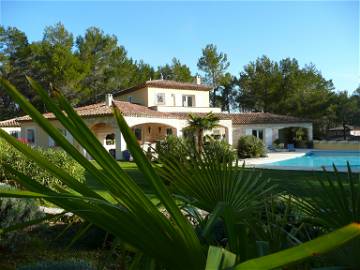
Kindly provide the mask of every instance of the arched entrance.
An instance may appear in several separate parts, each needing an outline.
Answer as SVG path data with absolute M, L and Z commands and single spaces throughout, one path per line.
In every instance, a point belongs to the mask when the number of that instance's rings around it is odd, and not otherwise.
M 107 151 L 115 157 L 116 144 L 115 141 L 115 133 L 114 129 L 111 125 L 104 123 L 96 123 L 90 128 L 94 133 L 97 138 L 101 143 Z
M 295 126 L 291 126 L 289 127 L 285 127 L 278 130 L 278 143 L 282 143 L 286 146 L 288 144 L 293 144 L 298 148 L 305 148 L 307 147 L 307 143 L 309 140 L 309 131 L 308 129 L 304 127 Z
M 139 124 L 131 127 L 140 145 L 150 145 L 154 144 L 158 141 L 165 139 L 166 136 L 171 135 L 176 135 L 177 129 L 169 125 L 158 123 L 145 123 L 143 124 Z

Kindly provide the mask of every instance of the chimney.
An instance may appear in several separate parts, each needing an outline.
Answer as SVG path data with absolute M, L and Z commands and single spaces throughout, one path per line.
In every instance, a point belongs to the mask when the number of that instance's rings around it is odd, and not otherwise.
M 105 100 L 106 106 L 111 107 L 112 105 L 113 99 L 113 95 L 111 94 L 106 94 L 105 96 Z
M 201 85 L 201 78 L 198 74 L 196 77 L 196 83 L 197 85 Z

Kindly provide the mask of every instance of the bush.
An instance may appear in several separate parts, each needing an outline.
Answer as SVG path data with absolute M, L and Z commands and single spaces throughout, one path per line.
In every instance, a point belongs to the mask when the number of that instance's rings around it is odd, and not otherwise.
M 219 161 L 224 162 L 234 161 L 236 158 L 236 154 L 235 150 L 233 150 L 231 145 L 224 141 L 223 141 L 212 140 L 204 144 L 204 152 L 207 153 L 211 154 L 218 158 Z
M 91 266 L 91 264 L 83 260 L 76 260 L 72 259 L 74 260 L 54 261 L 44 261 L 38 262 L 35 264 L 27 265 L 20 267 L 16 268 L 19 270 L 91 270 L 96 269 Z
M 0 181 L 3 182 L 12 180 L 12 175 L 5 170 L 4 165 L 9 165 L 19 172 L 21 172 L 30 177 L 49 187 L 54 187 L 58 185 L 62 186 L 62 182 L 40 167 L 33 161 L 27 158 L 21 153 L 11 146 L 5 141 L 0 139 Z M 83 166 L 81 166 L 64 151 L 59 149 L 53 148 L 45 149 L 37 148 L 36 150 L 42 154 L 49 162 L 67 171 L 70 175 L 83 182 L 85 178 Z
M 188 158 L 195 153 L 196 149 L 195 150 L 195 145 L 189 140 L 185 138 L 176 137 L 176 136 L 172 135 L 168 136 L 163 140 L 156 143 L 156 147 L 157 161 L 161 162 L 165 159 L 172 158 L 174 158 L 180 161 Z
M 241 136 L 238 142 L 238 157 L 241 158 L 247 158 L 262 157 L 266 156 L 266 150 L 263 141 L 252 135 L 247 135 L 249 136 Z
M 197 154 L 195 145 L 193 141 L 186 138 L 173 136 L 167 136 L 164 141 L 159 141 L 156 145 L 156 152 L 158 156 L 158 161 L 160 162 L 165 159 L 172 158 L 176 159 L 180 162 L 185 159 L 190 159 L 193 155 Z M 219 141 L 211 139 L 205 143 L 202 150 L 206 153 L 212 153 L 213 156 L 218 157 L 220 161 L 232 161 L 236 159 L 236 153 L 229 144 L 224 141 Z
M 34 219 L 41 218 L 44 214 L 39 211 L 34 199 L 5 198 L 0 198 L 0 228 L 4 229 L 11 226 L 29 221 Z M 0 247 L 14 252 L 16 246 L 20 243 L 24 243 L 27 239 L 26 238 L 26 234 L 20 231 L 16 231 L 7 233 L 0 234 Z M 12 187 L 1 183 L 0 190 L 7 189 L 11 189 Z

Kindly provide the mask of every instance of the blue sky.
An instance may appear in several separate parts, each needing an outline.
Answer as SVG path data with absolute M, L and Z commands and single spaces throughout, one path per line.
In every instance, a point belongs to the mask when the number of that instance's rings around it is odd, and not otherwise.
M 84 33 L 86 28 L 93 26 L 100 27 L 107 33 L 116 35 L 120 44 L 124 45 L 132 59 L 141 59 L 154 66 L 162 65 L 169 62 L 175 56 L 190 67 L 194 73 L 197 72 L 196 64 L 203 47 L 210 42 L 216 44 L 221 51 L 226 52 L 231 63 L 229 71 L 235 75 L 239 74 L 244 65 L 265 54 L 275 61 L 289 56 L 298 59 L 301 65 L 313 62 L 327 79 L 333 79 L 336 89 L 353 91 L 359 84 L 359 1 L 305 1 L 301 2 L 269 1 L 233 1 L 227 2 L 213 1 L 209 2 L 203 1 L 196 2 L 190 1 L 181 2 L 177 1 L 145 2 L 105 1 L 64 1 L 60 2 L 50 1 L 1 1 L 0 24 L 7 26 L 15 26 L 26 33 L 30 41 L 41 40 L 44 27 L 60 21 L 64 23 L 66 28 L 76 36 Z

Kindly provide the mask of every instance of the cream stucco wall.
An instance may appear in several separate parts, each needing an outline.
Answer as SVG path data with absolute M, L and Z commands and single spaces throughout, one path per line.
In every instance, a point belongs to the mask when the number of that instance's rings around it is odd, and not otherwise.
M 312 123 L 294 123 L 274 124 L 268 123 L 270 124 L 261 124 L 239 125 L 233 125 L 233 145 L 237 148 L 238 141 L 241 136 L 252 135 L 252 130 L 254 129 L 263 130 L 264 134 L 264 143 L 268 146 L 272 145 L 273 141 L 278 138 L 279 129 L 291 127 L 302 127 L 307 129 L 308 133 L 308 139 L 311 140 L 313 139 L 313 128 Z
M 148 103 L 148 93 L 147 88 L 144 88 L 137 90 L 114 98 L 117 99 L 117 100 L 129 102 L 129 98 L 131 97 L 131 102 L 133 103 L 140 104 L 144 106 L 149 106 Z
M 360 142 L 358 141 L 314 141 L 314 149 L 327 150 L 351 150 L 360 151 Z
M 17 132 L 20 138 L 21 136 L 21 128 L 19 127 L 0 127 L 0 128 L 6 132 L 11 135 L 12 134 L 16 132 L 16 134 Z
M 209 107 L 209 91 L 197 91 L 193 90 L 173 89 L 165 88 L 145 87 L 147 88 L 140 89 L 132 92 L 117 96 L 116 99 L 123 101 L 129 101 L 129 97 L 131 97 L 132 103 L 136 103 L 141 104 L 148 107 L 157 106 L 173 106 L 182 107 L 182 95 L 191 95 L 195 97 L 194 107 L 201 107 L 205 108 Z M 165 104 L 156 104 L 156 93 L 163 93 L 165 96 Z
M 115 120 L 112 116 L 105 116 L 103 117 L 85 118 L 84 120 L 88 127 L 93 130 L 95 134 L 107 150 L 114 148 L 112 147 L 106 147 L 104 139 L 107 133 L 115 133 L 115 151 L 117 160 L 122 158 L 122 151 L 127 149 L 126 143 L 119 129 Z M 133 117 L 125 116 L 125 119 L 130 128 L 136 126 L 143 125 L 143 124 L 148 126 L 152 124 L 156 126 L 160 124 L 176 129 L 176 136 L 182 136 L 182 129 L 189 125 L 187 119 L 165 118 Z M 35 146 L 46 148 L 50 146 L 49 141 L 50 143 L 49 135 L 35 123 L 30 121 L 21 123 L 21 137 L 26 139 L 26 129 L 35 129 Z M 219 125 L 226 129 L 226 141 L 231 144 L 233 140 L 232 137 L 232 124 L 231 120 L 220 120 Z M 83 154 L 89 158 L 91 158 L 78 144 L 71 136 L 71 134 L 67 131 L 67 137 Z M 62 125 L 56 120 L 51 120 L 51 122 L 55 127 L 63 129 Z M 99 124 L 104 124 L 105 130 L 98 130 Z
M 209 91 L 202 91 L 190 90 L 176 89 L 160 88 L 148 87 L 148 107 L 155 106 L 175 106 L 182 107 L 182 95 L 192 95 L 196 98 L 193 106 L 198 107 L 209 107 Z M 165 104 L 156 104 L 156 93 L 165 93 Z
M 48 148 L 46 147 L 51 147 L 51 143 L 52 139 L 51 138 L 37 123 L 31 121 L 21 122 L 21 138 L 27 139 L 26 138 L 26 134 L 28 129 L 34 129 L 35 131 L 35 141 L 34 145 L 39 147 Z M 55 120 L 51 120 L 51 123 L 57 128 L 65 130 L 64 128 L 59 121 Z M 66 137 L 71 143 L 75 143 L 70 133 L 66 131 Z M 78 144 L 73 144 L 76 145 Z

